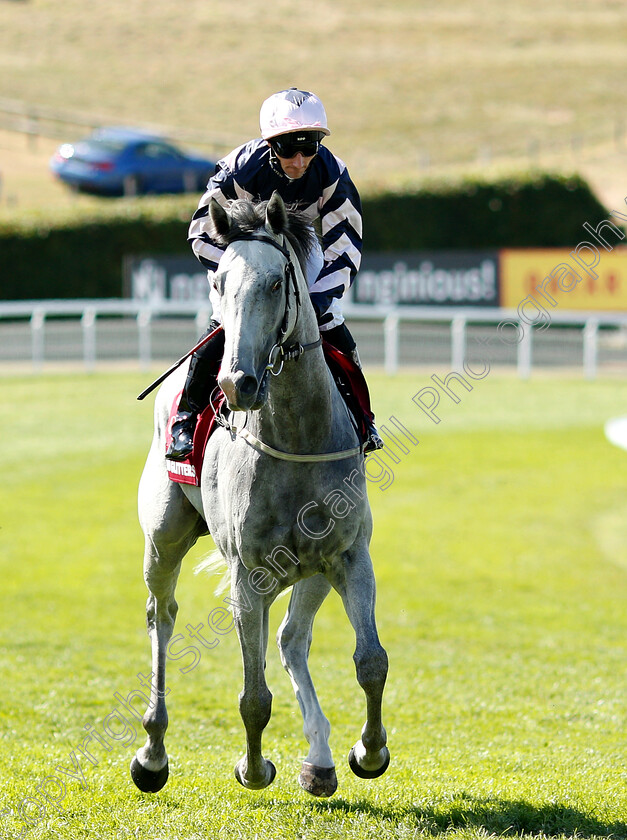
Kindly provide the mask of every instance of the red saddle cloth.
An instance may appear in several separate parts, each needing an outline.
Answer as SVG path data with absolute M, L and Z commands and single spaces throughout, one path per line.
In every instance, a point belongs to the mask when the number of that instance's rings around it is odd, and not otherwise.
M 352 359 L 327 342 L 323 341 L 323 351 L 329 368 L 340 392 L 352 413 L 363 443 L 367 436 L 366 419 L 375 420 L 371 410 L 368 387 L 362 372 Z M 204 455 L 209 438 L 217 426 L 216 415 L 225 399 L 224 394 L 220 393 L 200 415 L 193 436 L 193 450 L 189 458 L 181 461 L 166 460 L 168 475 L 173 482 L 199 486 Z M 177 413 L 181 392 L 179 392 L 173 401 L 166 433 L 166 451 L 172 439 L 171 428 Z
M 217 426 L 216 414 L 225 398 L 221 390 L 217 399 L 212 401 L 204 411 L 199 416 L 194 433 L 192 454 L 186 459 L 181 461 L 166 460 L 168 475 L 171 480 L 178 483 L 194 485 L 199 485 L 202 466 L 206 446 L 210 436 Z M 171 407 L 169 420 L 166 430 L 166 452 L 172 439 L 171 428 L 176 416 L 182 391 L 176 395 Z

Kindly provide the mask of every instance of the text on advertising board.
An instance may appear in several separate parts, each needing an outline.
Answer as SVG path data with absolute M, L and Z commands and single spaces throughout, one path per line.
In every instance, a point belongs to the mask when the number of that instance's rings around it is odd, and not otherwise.
M 499 306 L 497 277 L 498 255 L 494 252 L 415 252 L 402 254 L 364 254 L 361 269 L 353 285 L 352 299 L 355 303 L 387 305 Z

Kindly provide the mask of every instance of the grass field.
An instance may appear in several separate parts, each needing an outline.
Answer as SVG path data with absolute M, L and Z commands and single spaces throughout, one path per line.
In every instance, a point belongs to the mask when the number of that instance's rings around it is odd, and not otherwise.
M 2 837 L 200 840 L 204 838 L 492 838 L 627 838 L 625 657 L 627 644 L 627 453 L 605 442 L 603 421 L 626 412 L 627 381 L 538 378 L 525 383 L 491 374 L 457 405 L 442 406 L 442 422 L 435 427 L 410 399 L 429 379 L 423 374 L 402 374 L 390 382 L 374 370 L 369 376 L 380 423 L 393 415 L 421 440 L 394 468 L 394 480 L 387 489 L 369 488 L 376 523 L 372 549 L 378 580 L 378 624 L 392 664 L 383 707 L 393 761 L 386 776 L 370 783 L 352 776 L 344 758 L 363 724 L 364 704 L 352 670 L 352 635 L 338 598 L 331 595 L 317 619 L 311 669 L 331 727 L 340 788 L 329 801 L 313 800 L 297 786 L 296 777 L 305 747 L 297 705 L 273 644 L 268 657 L 269 684 L 274 696 L 273 716 L 265 736 L 265 753 L 278 765 L 277 781 L 264 792 L 247 792 L 237 785 L 232 772 L 244 744 L 237 704 L 241 669 L 236 638 L 228 634 L 187 674 L 170 662 L 170 781 L 157 796 L 138 793 L 127 774 L 138 723 L 127 710 L 127 737 L 107 752 L 92 740 L 92 764 L 77 751 L 87 736 L 139 686 L 137 675 L 149 672 L 149 651 L 144 629 L 145 590 L 141 574 L 142 538 L 136 519 L 136 487 L 151 434 L 151 405 L 134 401 L 146 378 L 133 373 L 0 378 L 5 484 L 0 515 L 2 593 L 0 741 Z M 202 621 L 220 601 L 214 594 L 215 580 L 193 576 L 194 562 L 213 547 L 208 539 L 189 556 L 180 578 L 178 631 Z M 287 604 L 283 599 L 272 610 L 272 627 L 277 627 Z
M 188 0 L 183 8 L 166 0 L 110 0 L 106 6 L 74 0 L 28 0 L 12 2 L 0 2 L 0 97 L 119 123 L 150 124 L 186 131 L 200 131 L 218 143 L 216 154 L 257 135 L 259 106 L 268 93 L 293 85 L 315 90 L 325 102 L 333 135 L 328 143 L 346 162 L 362 191 L 416 187 L 432 174 L 440 177 L 454 163 L 473 168 L 478 159 L 487 175 L 495 174 L 487 160 L 497 165 L 581 170 L 621 200 L 627 194 L 624 137 L 627 88 L 617 82 L 627 74 L 627 8 L 621 0 L 510 0 L 443 0 L 436 4 L 422 0 L 325 0 L 312 4 L 240 0 L 236 15 L 227 3 Z M 24 137 L 18 137 L 21 149 L 0 141 L 0 169 L 5 182 L 0 215 L 9 216 L 35 205 L 52 212 L 61 191 L 53 192 L 45 166 L 50 144 L 44 140 L 23 166 Z M 36 188 L 31 183 L 35 168 L 42 172 Z

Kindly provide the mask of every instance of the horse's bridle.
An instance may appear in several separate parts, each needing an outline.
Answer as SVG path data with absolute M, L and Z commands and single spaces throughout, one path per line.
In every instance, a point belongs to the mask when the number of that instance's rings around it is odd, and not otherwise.
M 289 321 L 289 298 L 290 284 L 293 288 L 296 305 L 296 322 L 301 306 L 301 299 L 295 270 L 290 252 L 285 246 L 267 235 L 241 234 L 228 243 L 239 241 L 255 241 L 270 245 L 279 251 L 286 259 L 286 289 L 285 310 L 276 341 L 271 350 L 266 364 L 260 389 L 264 388 L 268 374 L 278 376 L 281 372 L 285 361 L 297 359 L 306 352 L 322 346 L 322 336 L 313 342 L 304 345 L 298 342 L 285 346 Z M 312 454 L 287 453 L 264 444 L 244 427 L 237 429 L 224 416 L 220 407 L 216 413 L 216 421 L 229 432 L 233 441 L 237 435 L 242 437 L 255 449 L 277 459 L 302 463 L 312 463 L 342 460 L 363 453 L 363 445 L 336 452 Z M 279 369 L 275 370 L 277 362 L 280 362 Z
M 285 342 L 287 336 L 289 320 L 290 298 L 290 285 L 293 289 L 296 306 L 296 320 L 298 320 L 301 303 L 301 298 L 292 257 L 290 251 L 276 240 L 268 236 L 242 233 L 230 241 L 255 241 L 270 245 L 280 252 L 286 259 L 286 269 L 285 273 L 286 281 L 285 309 L 282 321 L 278 332 L 277 339 L 269 353 L 268 361 L 264 370 L 264 378 L 270 373 L 277 377 L 281 372 L 285 361 L 299 358 L 303 353 L 320 347 L 323 339 L 319 337 L 316 341 L 303 345 L 298 341 L 286 347 Z M 278 363 L 280 368 L 275 370 Z

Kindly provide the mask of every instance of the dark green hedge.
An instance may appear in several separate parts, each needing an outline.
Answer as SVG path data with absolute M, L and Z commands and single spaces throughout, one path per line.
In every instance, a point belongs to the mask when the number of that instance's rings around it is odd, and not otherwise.
M 595 197 L 585 182 L 576 177 L 537 176 L 490 183 L 473 182 L 435 187 L 411 194 L 385 194 L 364 197 L 364 238 L 367 251 L 574 246 L 585 237 L 582 225 L 586 220 L 595 226 L 609 214 Z M 190 253 L 186 241 L 187 227 L 193 208 L 174 203 L 155 212 L 139 201 L 134 205 L 110 205 L 103 219 L 73 220 L 45 229 L 39 224 L 11 228 L 6 225 L 0 228 L 0 299 L 119 297 L 122 289 L 122 263 L 124 255 Z
M 0 230 L 0 299 L 95 298 L 121 297 L 122 291 L 122 272 L 123 256 L 133 254 L 174 254 L 186 251 L 187 221 L 177 218 L 162 220 L 140 217 L 106 219 L 81 224 L 77 222 L 50 229 L 37 228 L 6 233 Z
M 454 186 L 444 186 L 405 195 L 385 194 L 369 199 L 364 206 L 364 238 L 369 250 L 378 251 L 412 249 L 470 249 L 512 247 L 573 247 L 586 237 L 582 224 L 587 221 L 595 225 L 609 213 L 596 198 L 585 181 L 577 177 L 564 177 L 544 175 L 533 178 L 504 180 L 492 183 L 468 182 Z

